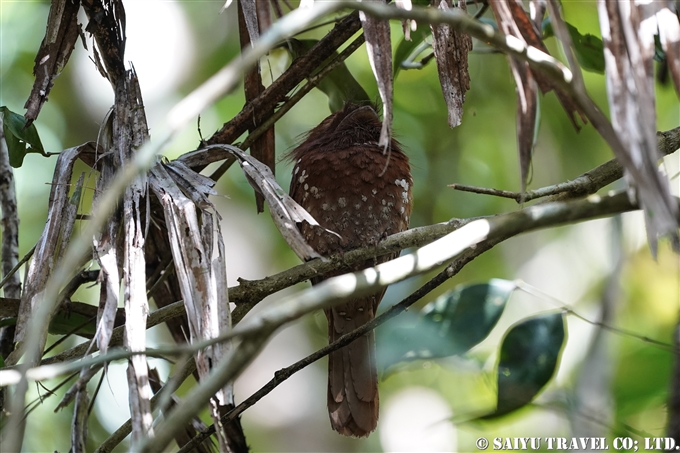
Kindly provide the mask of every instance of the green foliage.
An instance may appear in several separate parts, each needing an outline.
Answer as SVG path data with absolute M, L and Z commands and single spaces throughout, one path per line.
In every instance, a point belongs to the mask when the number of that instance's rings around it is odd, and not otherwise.
M 319 82 L 317 88 L 327 95 L 329 102 L 329 107 L 332 112 L 340 110 L 347 101 L 362 102 L 370 102 L 370 98 L 366 92 L 353 76 L 344 62 L 338 66 Z M 298 58 L 308 52 L 319 40 L 309 39 L 290 39 L 283 47 L 287 49 L 293 59 Z M 325 62 L 310 75 L 314 76 L 329 63 Z
M 524 320 L 512 327 L 503 340 L 500 353 L 500 358 L 497 369 L 498 387 L 498 402 L 496 411 L 484 418 L 492 418 L 507 414 L 528 404 L 548 382 L 556 370 L 562 348 L 565 342 L 564 314 L 560 312 L 535 317 Z
M 27 153 L 38 153 L 44 156 L 49 156 L 45 152 L 36 128 L 34 123 L 26 126 L 27 122 L 24 116 L 11 111 L 5 106 L 0 106 L 0 112 L 3 117 L 3 130 L 8 148 L 9 154 L 9 158 L 11 166 L 16 168 L 20 167 L 23 163 L 24 158 Z
M 604 74 L 605 67 L 603 45 L 601 38 L 590 34 L 581 34 L 578 29 L 566 21 L 569 34 L 572 40 L 575 54 L 580 65 L 584 70 L 601 74 Z M 549 18 L 543 22 L 543 28 L 544 38 L 551 37 L 555 35 Z
M 487 283 L 466 285 L 460 285 L 454 290 L 443 295 L 423 308 L 413 325 L 395 324 L 388 324 L 381 330 L 382 338 L 378 341 L 381 348 L 378 355 L 381 367 L 385 368 L 402 361 L 443 357 L 464 354 L 487 337 L 498 321 L 515 286 L 512 282 L 494 279 Z
M 52 320 L 49 327 L 49 333 L 55 335 L 69 335 L 74 334 L 81 335 L 92 338 L 96 333 L 95 320 L 81 314 L 77 313 L 63 314 L 65 313 L 57 313 Z
M 429 354 L 442 357 L 466 352 L 486 338 L 496 324 L 502 313 L 511 294 L 516 287 L 513 282 L 497 279 L 491 279 L 488 283 L 465 285 L 461 285 L 451 292 L 442 296 L 424 307 L 420 323 L 424 328 L 433 331 L 440 341 L 429 346 Z
M 411 40 L 402 39 L 394 52 L 393 59 L 393 76 L 396 78 L 402 68 L 402 64 L 407 61 L 410 57 L 414 56 L 413 53 L 430 34 L 424 27 L 419 27 L 417 30 L 411 33 Z
M 411 316 L 411 320 L 388 324 L 379 330 L 378 361 L 383 369 L 400 362 L 445 357 L 464 354 L 487 337 L 496 325 L 516 285 L 508 280 L 492 279 L 488 283 L 463 285 L 443 295 L 423 308 L 418 316 Z M 529 404 L 548 382 L 557 368 L 560 354 L 566 339 L 563 313 L 551 313 L 526 319 L 511 327 L 500 345 L 500 357 L 497 369 L 498 388 L 497 409 L 481 419 L 497 418 Z
M 518 190 L 515 129 L 516 93 L 504 54 L 480 53 L 470 54 L 471 90 L 467 93 L 463 126 L 452 130 L 446 125 L 446 112 L 434 64 L 417 71 L 401 71 L 395 89 L 395 133 L 406 148 L 414 168 L 414 209 L 411 225 L 415 227 L 445 221 L 452 217 L 474 217 L 518 209 L 514 201 L 445 189 L 451 182 Z M 673 355 L 631 338 L 612 350 L 614 418 L 628 426 L 662 435 Z M 542 123 L 535 152 L 533 188 L 568 180 L 611 158 L 611 152 L 590 125 L 575 134 L 554 95 L 542 98 Z M 230 276 L 249 278 L 299 263 L 267 220 L 254 214 L 251 188 L 239 171 L 229 171 L 217 185 L 222 197 L 230 196 L 230 228 L 234 228 L 232 246 L 248 261 L 248 271 L 236 270 Z M 2 20 L 2 36 L 20 36 L 15 45 L 0 49 L 2 59 L 5 105 L 20 105 L 30 90 L 35 53 L 42 38 L 49 7 L 42 3 L 14 2 Z M 466 414 L 495 400 L 486 380 L 488 375 L 443 361 L 430 367 L 426 361 L 381 383 L 381 411 L 386 411 L 392 395 L 409 385 L 426 386 L 437 390 L 450 403 L 454 414 Z M 40 133 L 48 149 L 60 149 L 97 138 L 102 117 L 92 113 L 91 101 L 77 92 L 83 89 L 82 74 L 69 63 L 42 114 Z M 212 75 L 239 51 L 235 27 L 224 26 L 225 16 L 191 1 L 179 5 L 190 22 L 194 60 L 186 66 L 184 84 L 167 92 L 164 102 L 180 98 Z M 300 422 L 304 404 L 286 407 L 276 429 L 250 409 L 243 415 L 256 450 L 303 450 L 302 439 L 322 435 L 330 450 L 345 451 L 350 447 L 328 431 L 326 417 L 309 417 Z M 613 324 L 670 342 L 671 333 L 665 326 L 674 315 L 644 304 L 646 319 L 637 312 L 625 319 L 621 314 L 640 301 L 656 300 L 658 306 L 672 305 L 673 299 L 659 294 L 661 269 L 674 269 L 675 255 L 666 265 L 654 263 L 644 250 L 637 259 L 650 267 L 650 274 L 641 274 L 638 268 L 623 280 L 625 286 L 637 282 L 635 294 L 622 293 L 618 314 Z M 519 278 L 518 268 L 535 260 L 539 251 L 565 240 L 572 226 L 562 230 L 531 233 L 513 244 L 499 245 L 470 263 L 456 278 L 456 282 L 484 281 L 494 276 Z M 49 195 L 50 172 L 29 158 L 16 174 L 22 227 L 22 254 L 34 243 L 45 219 L 44 206 Z M 323 95 L 314 91 L 276 124 L 278 155 L 292 148 L 298 136 L 325 118 L 330 89 Z M 574 266 L 575 256 L 555 254 L 556 266 L 546 265 L 531 278 L 539 279 L 559 271 L 562 280 L 592 296 L 581 301 L 590 309 L 603 278 L 597 260 L 582 259 Z M 54 405 L 44 404 L 44 416 L 29 417 L 28 441 L 36 452 L 51 448 L 68 449 L 69 409 L 53 415 Z M 427 320 L 425 314 L 406 312 L 377 329 L 379 354 L 385 352 L 387 330 L 404 334 L 396 340 L 407 344 L 396 351 L 391 363 L 401 360 L 423 336 L 415 324 L 432 325 L 432 336 L 448 331 L 444 321 Z M 204 136 L 235 115 L 244 104 L 241 91 L 226 97 L 202 115 Z M 582 32 L 599 33 L 595 3 L 562 2 L 566 17 Z M 346 69 L 369 99 L 376 99 L 373 77 L 363 47 L 348 59 Z M 301 386 L 304 396 L 318 402 L 325 390 L 325 372 L 317 372 L 290 381 L 286 392 L 293 397 Z M 677 126 L 678 99 L 671 91 L 657 99 L 660 131 Z M 601 107 L 607 105 L 604 78 L 586 74 L 587 91 Z M 98 426 L 97 419 L 109 421 L 106 430 L 117 429 L 114 415 L 127 404 L 104 406 L 104 411 L 92 411 L 90 428 Z M 459 451 L 472 451 L 476 435 L 499 435 L 496 426 L 493 431 L 458 430 Z M 298 338 L 294 344 L 283 335 L 267 346 L 277 360 L 301 345 Z M 509 435 L 541 436 L 544 426 L 510 424 L 501 426 Z M 420 277 L 390 289 L 387 297 L 397 300 L 426 280 Z M 194 129 L 186 131 L 186 140 L 174 145 L 179 153 L 193 149 L 200 139 Z M 286 188 L 291 172 L 289 161 L 278 162 L 277 179 Z M 320 347 L 326 328 L 315 325 L 309 334 L 314 345 Z M 499 410 L 508 388 L 507 377 L 499 377 Z M 145 103 L 159 111 L 170 107 L 148 97 L 144 86 Z M 50 329 L 70 329 L 79 325 L 74 318 Z M 253 409 L 272 412 L 269 399 L 264 399 Z M 77 294 L 77 300 L 97 304 L 98 292 L 93 297 Z M 330 26 L 305 34 L 319 39 Z M 570 372 L 576 380 L 581 370 L 576 359 Z M 130 43 L 130 48 L 153 48 L 148 42 Z M 365 451 L 379 451 L 377 434 L 368 439 L 376 443 Z M 271 361 L 271 374 L 288 363 Z M 393 39 L 398 43 L 400 24 L 394 23 Z M 596 234 L 583 242 L 586 247 L 599 241 Z M 430 27 L 420 23 L 414 39 Z M 112 382 L 124 378 L 124 373 L 106 378 Z M 526 381 L 537 387 L 536 373 Z M 559 426 L 562 433 L 570 428 L 564 420 Z M 143 79 L 142 83 L 154 83 L 153 74 Z M 608 436 L 616 427 L 602 426 Z M 452 289 L 455 283 L 450 281 L 441 290 Z M 151 336 L 150 348 L 157 344 L 156 336 Z M 98 440 L 108 435 L 101 428 Z M 565 381 L 563 389 L 567 391 L 572 382 Z M 322 393 L 310 392 L 310 388 L 321 388 Z M 161 345 L 172 339 L 161 337 Z M 502 346 L 511 340 L 509 332 Z

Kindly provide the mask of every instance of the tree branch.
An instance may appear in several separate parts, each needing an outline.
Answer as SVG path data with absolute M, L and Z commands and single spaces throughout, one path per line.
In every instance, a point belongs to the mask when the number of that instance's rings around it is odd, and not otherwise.
M 314 310 L 330 307 L 350 298 L 371 293 L 409 277 L 426 272 L 459 255 L 464 256 L 458 264 L 446 269 L 448 274 L 453 275 L 468 262 L 501 241 L 521 233 L 551 226 L 604 216 L 635 209 L 626 194 L 622 192 L 614 195 L 603 197 L 595 196 L 576 201 L 549 203 L 533 206 L 511 213 L 473 221 L 442 238 L 410 254 L 365 270 L 332 278 L 297 294 L 283 299 L 279 304 L 256 317 L 245 320 L 235 327 L 233 331 L 220 338 L 224 340 L 238 336 L 243 340 L 228 359 L 217 364 L 209 378 L 192 390 L 157 428 L 156 438 L 145 440 L 143 450 L 164 448 L 171 440 L 173 431 L 184 424 L 210 397 L 223 383 L 236 378 L 241 371 L 259 351 L 273 332 L 283 325 Z M 407 307 L 396 307 L 394 311 L 402 311 Z M 407 299 L 412 304 L 415 300 Z
M 239 285 L 228 289 L 231 299 L 237 306 L 232 315 L 235 323 L 241 320 L 253 307 L 267 296 L 316 276 L 347 268 L 372 258 L 400 251 L 407 248 L 423 246 L 457 229 L 470 220 L 453 219 L 447 222 L 413 229 L 390 236 L 377 245 L 331 256 L 326 261 L 317 259 L 299 265 L 274 275 L 258 280 L 239 279 Z M 532 199 L 557 193 L 554 201 L 596 191 L 622 176 L 622 166 L 614 159 L 572 180 L 525 193 L 528 199 Z M 184 314 L 184 304 L 180 301 L 153 312 L 148 320 L 147 328 Z M 214 147 L 213 149 L 196 151 L 183 155 L 181 159 L 188 165 L 197 165 L 208 160 L 215 161 L 222 160 L 227 153 Z M 669 154 L 680 148 L 680 127 L 667 131 L 657 133 L 659 148 L 664 154 Z M 86 353 L 89 343 L 85 343 L 41 361 L 41 365 L 56 363 L 81 357 Z M 122 339 L 122 330 L 115 329 L 112 338 L 112 345 L 119 345 Z M 16 315 L 16 307 L 10 304 L 2 317 L 12 317 Z M 506 192 L 516 196 L 516 200 L 520 200 L 520 194 L 515 192 Z M 560 190 L 550 190 L 559 186 Z M 83 314 L 88 314 L 87 309 Z
M 570 199 L 592 194 L 609 184 L 623 177 L 623 168 L 617 159 L 613 159 L 571 180 L 533 190 L 529 190 L 524 193 L 457 184 L 451 184 L 450 187 L 456 190 L 489 195 L 513 199 L 519 203 L 530 201 L 534 199 L 550 196 L 549 201 L 558 201 Z M 680 149 L 680 126 L 668 131 L 662 132 L 657 132 L 657 146 L 661 155 L 669 155 Z

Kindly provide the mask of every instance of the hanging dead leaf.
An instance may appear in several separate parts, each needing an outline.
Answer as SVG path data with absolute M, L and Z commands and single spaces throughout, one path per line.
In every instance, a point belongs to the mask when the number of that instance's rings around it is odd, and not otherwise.
M 531 161 L 535 132 L 537 125 L 538 97 L 538 89 L 537 82 L 527 63 L 513 58 L 508 58 L 517 89 L 518 98 L 517 119 L 517 139 L 521 178 L 521 192 L 525 191 Z M 529 44 L 535 44 L 544 47 L 537 34 L 532 23 L 522 8 L 513 0 L 506 1 L 494 1 L 490 2 L 500 28 L 507 35 L 515 36 L 520 39 L 529 40 Z
M 360 18 L 364 32 L 369 60 L 378 85 L 379 92 L 383 105 L 383 124 L 379 144 L 386 149 L 389 145 L 391 139 L 392 125 L 392 104 L 393 88 L 392 55 L 389 23 L 385 20 L 378 19 L 360 12 Z M 385 0 L 368 0 L 385 4 Z
M 47 30 L 35 59 L 35 64 L 33 72 L 36 78 L 29 96 L 24 106 L 27 110 L 25 117 L 29 125 L 37 118 L 42 107 L 46 101 L 56 78 L 61 72 L 68 61 L 78 37 L 81 32 L 77 19 L 80 3 L 66 0 L 53 0 L 49 11 Z
M 636 3 L 598 2 L 598 10 L 605 51 L 607 89 L 613 127 L 620 138 L 627 156 L 620 159 L 624 165 L 626 177 L 630 184 L 632 197 L 637 197 L 645 212 L 648 240 L 652 253 L 656 255 L 658 236 L 671 236 L 674 244 L 678 249 L 678 238 L 677 205 L 670 193 L 668 181 L 658 170 L 659 155 L 656 142 L 656 118 L 653 65 L 654 51 L 654 35 L 657 31 L 656 14 L 663 9 L 663 3 L 640 4 Z
M 460 32 L 445 24 L 431 25 L 433 37 L 433 48 L 442 90 L 448 111 L 448 123 L 451 128 L 461 125 L 466 91 L 470 90 L 470 79 L 468 71 L 468 54 L 472 49 L 472 40 L 470 36 Z M 433 0 L 432 6 L 444 11 L 454 8 L 451 0 Z M 467 10 L 465 2 L 459 1 L 459 6 L 463 11 Z
M 235 157 L 241 166 L 251 186 L 263 194 L 264 198 L 268 205 L 273 221 L 286 241 L 294 252 L 302 259 L 306 261 L 320 256 L 303 238 L 296 225 L 297 223 L 305 221 L 312 225 L 322 228 L 311 215 L 291 198 L 278 184 L 268 167 L 238 148 L 231 145 L 211 145 L 205 148 L 186 154 L 180 158 L 187 166 L 192 167 L 194 162 L 201 162 L 205 153 L 212 154 L 214 160 L 218 155 L 222 158 Z M 338 234 L 329 230 L 325 230 L 332 234 Z

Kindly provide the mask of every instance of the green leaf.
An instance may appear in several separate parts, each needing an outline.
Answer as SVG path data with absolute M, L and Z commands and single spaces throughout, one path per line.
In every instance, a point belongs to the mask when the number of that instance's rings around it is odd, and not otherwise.
M 83 182 L 82 175 L 81 177 L 76 184 L 74 191 L 69 200 L 69 203 L 75 206 L 79 206 L 82 196 Z
M 408 324 L 403 319 L 399 325 L 392 325 L 379 336 L 378 362 L 384 368 L 402 361 L 443 357 L 463 354 L 486 338 L 498 321 L 515 286 L 512 282 L 492 278 L 488 283 L 481 284 L 461 285 L 452 291 L 443 295 L 423 308 L 419 316 Z
M 567 26 L 573 42 L 576 56 L 582 68 L 588 71 L 604 74 L 605 68 L 603 44 L 602 40 L 598 37 L 591 34 L 582 34 L 573 26 L 567 23 Z
M 562 312 L 542 315 L 524 320 L 510 328 L 502 343 L 497 371 L 498 383 L 498 404 L 495 412 L 482 418 L 494 418 L 516 410 L 530 403 L 551 378 L 556 370 L 565 340 L 564 316 Z
M 661 43 L 660 40 L 659 34 L 654 34 L 655 47 L 654 60 L 660 63 L 665 61 L 667 57 L 665 51 L 664 51 Z
M 37 129 L 33 123 L 26 127 L 27 122 L 24 116 L 11 111 L 5 106 L 0 106 L 0 112 L 3 117 L 3 130 L 8 148 L 10 164 L 13 167 L 17 168 L 21 166 L 24 158 L 27 153 L 38 153 L 44 156 L 47 156 L 40 140 Z
M 13 318 L 4 318 L 0 319 L 0 328 L 6 327 L 9 326 L 16 325 L 17 318 L 15 317 L 11 317 Z
M 347 101 L 362 102 L 370 102 L 371 100 L 366 92 L 353 76 L 347 67 L 344 62 L 338 66 L 319 82 L 317 88 L 326 94 L 329 100 L 330 111 L 335 112 L 341 109 Z M 282 46 L 289 51 L 293 59 L 299 58 L 311 49 L 318 41 L 309 39 L 304 40 L 294 39 L 290 39 Z M 333 57 L 331 57 L 315 71 L 312 75 L 317 74 L 320 70 L 324 68 Z M 333 56 L 337 56 L 336 52 Z
M 516 287 L 513 282 L 497 279 L 491 279 L 488 283 L 465 285 L 461 285 L 452 291 L 441 296 L 433 302 L 425 306 L 421 312 L 422 317 L 416 326 L 435 334 L 434 341 L 420 344 L 420 356 L 425 357 L 442 357 L 463 354 L 486 338 L 498 321 L 512 292 Z
M 599 37 L 591 34 L 581 34 L 576 27 L 566 22 L 566 24 L 573 43 L 575 54 L 580 65 L 584 70 L 604 74 L 605 69 L 603 43 Z M 549 17 L 543 23 L 543 39 L 555 36 Z
M 57 335 L 75 334 L 91 338 L 93 337 L 96 331 L 95 320 L 93 319 L 78 313 L 62 314 L 64 313 L 57 313 L 52 320 L 48 330 L 50 334 Z
M 394 53 L 393 60 L 394 58 L 394 64 L 393 72 L 395 79 L 402 68 L 402 63 L 408 60 L 416 49 L 429 35 L 429 33 L 424 31 L 423 26 L 411 33 L 411 41 L 408 41 L 403 37 Z

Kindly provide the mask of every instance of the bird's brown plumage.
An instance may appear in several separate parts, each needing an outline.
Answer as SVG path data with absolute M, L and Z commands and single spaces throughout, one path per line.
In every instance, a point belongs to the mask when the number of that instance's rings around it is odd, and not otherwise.
M 377 244 L 383 237 L 408 229 L 412 200 L 411 191 L 412 181 L 408 159 L 396 141 L 392 139 L 390 151 L 386 152 L 378 144 L 382 124 L 372 107 L 348 104 L 341 110 L 331 115 L 310 132 L 306 140 L 290 154 L 295 161 L 290 191 L 291 196 L 312 215 L 323 228 L 315 227 L 305 223 L 300 225 L 303 236 L 316 251 L 324 255 Z M 329 355 L 328 407 L 332 428 L 344 435 L 360 437 L 368 436 L 377 426 L 379 400 L 377 384 L 374 336 L 372 332 Z M 326 311 L 330 342 L 373 319 L 385 291 L 377 294 L 349 301 Z M 357 270 L 391 259 L 396 256 L 383 256 L 352 269 Z M 321 278 L 313 279 L 313 284 L 338 274 L 328 274 Z M 338 236 L 328 233 L 324 228 L 336 232 Z

